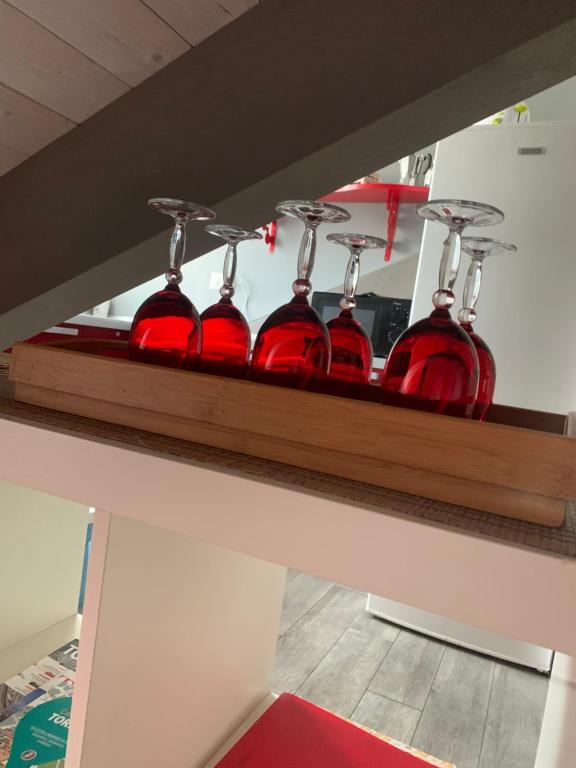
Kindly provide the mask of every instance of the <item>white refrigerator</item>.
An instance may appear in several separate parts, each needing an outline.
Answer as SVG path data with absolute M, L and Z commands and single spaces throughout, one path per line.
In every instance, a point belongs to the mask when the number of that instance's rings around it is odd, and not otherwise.
M 505 211 L 506 219 L 495 227 L 471 229 L 468 233 L 514 242 L 518 249 L 517 254 L 496 256 L 486 259 L 475 329 L 488 342 L 497 364 L 496 403 L 560 413 L 576 410 L 576 315 L 574 298 L 576 291 L 576 124 L 533 123 L 507 126 L 480 126 L 467 129 L 438 144 L 429 199 L 452 198 L 490 203 Z M 376 615 L 434 637 L 544 671 L 551 668 L 552 651 L 507 638 L 374 595 L 369 595 L 367 610 Z M 446 227 L 427 222 L 424 229 L 410 322 L 425 316 L 431 311 L 431 295 L 437 287 L 438 267 Z M 455 289 L 456 311 L 460 305 L 468 261 L 464 252 Z

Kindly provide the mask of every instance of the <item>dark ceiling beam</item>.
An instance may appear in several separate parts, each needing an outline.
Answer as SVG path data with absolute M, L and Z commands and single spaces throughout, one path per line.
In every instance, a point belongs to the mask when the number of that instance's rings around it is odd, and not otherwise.
M 490 113 L 548 87 L 576 73 L 576 3 L 572 0 L 410 0 L 267 0 L 0 179 L 0 349 L 161 273 L 165 263 L 165 220 L 146 206 L 147 197 L 165 195 L 194 200 L 215 207 L 221 220 L 256 227 L 273 218 L 275 201 L 291 197 L 315 197 L 463 128 Z M 195 229 L 190 239 L 189 259 L 216 246 Z

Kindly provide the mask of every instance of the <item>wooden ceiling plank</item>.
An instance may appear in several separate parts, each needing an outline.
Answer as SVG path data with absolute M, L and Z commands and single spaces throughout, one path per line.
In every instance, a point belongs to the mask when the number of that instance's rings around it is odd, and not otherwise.
M 0 84 L 0 144 L 22 153 L 27 156 L 35 153 L 74 127 L 75 123 L 3 85 Z
M 18 9 L 124 82 L 131 86 L 135 86 L 189 49 L 185 40 L 140 0 L 40 0 L 8 0 L 9 4 Z
M 18 151 L 18 150 L 0 144 L 0 174 L 6 173 L 18 165 L 26 159 L 27 155 Z
M 250 8 L 258 4 L 258 0 L 226 0 L 219 2 L 212 0 L 143 0 L 150 8 L 183 36 L 190 45 L 194 46 L 220 29 Z
M 576 6 L 573 0 L 468 0 L 414 0 L 410 3 L 316 0 L 310 14 L 310 0 L 266 0 L 10 172 L 0 179 L 0 257 L 4 254 L 0 284 L 0 349 L 160 274 L 167 251 L 166 221 L 145 205 L 148 197 L 161 195 L 197 200 L 216 209 L 220 218 L 254 228 L 274 218 L 278 199 L 317 197 L 468 126 L 502 106 L 537 93 L 576 73 Z M 216 246 L 215 240 L 196 226 L 189 240 L 187 259 L 196 258 Z
M 24 14 L 3 0 L 0 0 L 0 82 L 75 122 L 81 122 L 124 93 L 129 89 L 127 85 Z

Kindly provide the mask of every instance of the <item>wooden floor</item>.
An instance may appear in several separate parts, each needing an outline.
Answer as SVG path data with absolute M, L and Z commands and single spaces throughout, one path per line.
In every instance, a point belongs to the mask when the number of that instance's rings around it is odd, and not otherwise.
M 302 573 L 289 571 L 284 603 L 273 685 L 273 690 L 293 692 L 325 708 L 453 763 L 459 768 L 533 768 L 548 682 L 545 676 L 454 647 L 387 623 L 365 612 L 366 595 Z

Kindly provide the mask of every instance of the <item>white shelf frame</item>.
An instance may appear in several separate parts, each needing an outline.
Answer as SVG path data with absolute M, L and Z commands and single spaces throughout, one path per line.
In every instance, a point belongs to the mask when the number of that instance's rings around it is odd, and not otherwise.
M 445 529 L 414 518 L 398 517 L 345 501 L 338 501 L 297 489 L 229 473 L 174 458 L 151 454 L 12 420 L 0 419 L 1 478 L 235 551 L 300 570 L 517 639 L 576 655 L 576 561 L 451 529 Z
M 1 478 L 98 508 L 94 548 L 100 550 L 91 563 L 88 580 L 87 607 L 81 641 L 80 665 L 66 768 L 92 768 L 105 756 L 100 753 L 94 760 L 81 752 L 87 715 L 103 673 L 96 662 L 99 636 L 103 636 L 102 601 L 108 569 L 109 530 L 99 520 L 120 518 L 152 526 L 202 542 L 275 564 L 284 565 L 494 632 L 576 656 L 576 561 L 438 526 L 417 519 L 395 516 L 363 506 L 169 457 L 128 448 L 11 419 L 0 419 Z M 170 763 L 177 768 L 198 768 L 206 762 L 205 751 L 190 756 L 180 744 L 179 758 Z M 145 747 L 133 758 L 144 768 L 155 764 Z M 214 749 L 229 737 L 230 711 L 218 739 L 213 739 Z M 262 652 L 262 669 L 268 669 L 274 650 Z M 246 714 L 247 699 L 238 704 L 238 723 Z M 156 603 L 153 608 L 160 617 L 165 606 Z M 278 592 L 276 606 L 279 610 L 282 595 Z

